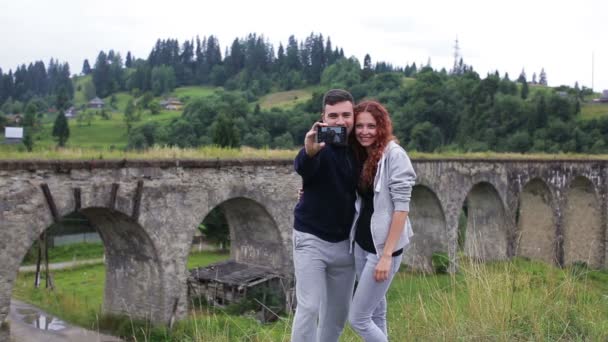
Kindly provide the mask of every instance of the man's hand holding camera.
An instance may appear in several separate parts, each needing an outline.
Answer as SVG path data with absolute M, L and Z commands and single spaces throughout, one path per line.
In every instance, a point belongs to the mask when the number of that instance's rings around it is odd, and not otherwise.
M 307 133 L 305 137 L 305 142 L 304 142 L 306 154 L 310 157 L 314 157 L 325 145 L 325 142 L 317 143 L 318 126 L 327 126 L 327 124 L 322 122 L 315 122 L 312 127 Z

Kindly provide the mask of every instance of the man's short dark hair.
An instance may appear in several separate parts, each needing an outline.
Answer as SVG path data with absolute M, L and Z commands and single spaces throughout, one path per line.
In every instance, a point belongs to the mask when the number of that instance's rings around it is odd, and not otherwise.
M 353 105 L 355 104 L 353 96 L 347 91 L 342 89 L 331 89 L 325 93 L 322 103 L 322 108 L 321 113 L 324 113 L 325 107 L 327 105 L 334 105 L 341 102 L 350 101 Z

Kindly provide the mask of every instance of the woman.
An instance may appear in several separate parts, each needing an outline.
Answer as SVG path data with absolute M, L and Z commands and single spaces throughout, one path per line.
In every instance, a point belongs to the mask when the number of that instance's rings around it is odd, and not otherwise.
M 410 197 L 416 176 L 410 160 L 402 147 L 398 145 L 392 133 L 392 124 L 388 113 L 382 105 L 373 101 L 365 101 L 354 107 L 355 121 L 355 131 L 353 144 L 362 169 L 358 186 L 357 211 L 351 234 L 351 244 L 354 240 L 355 265 L 358 283 L 350 309 L 349 321 L 354 330 L 366 341 L 387 341 L 386 310 L 386 293 L 394 275 L 398 270 L 401 262 L 403 250 L 408 244 L 413 233 L 408 218 Z

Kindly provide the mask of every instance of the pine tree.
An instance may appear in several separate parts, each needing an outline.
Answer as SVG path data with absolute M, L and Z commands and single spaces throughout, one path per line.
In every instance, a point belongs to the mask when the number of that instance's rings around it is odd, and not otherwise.
M 526 81 L 527 79 L 526 74 L 524 69 L 522 67 L 522 70 L 517 80 L 519 82 L 528 82 Z
M 527 82 L 524 78 L 524 81 L 520 83 L 522 83 L 521 94 L 521 98 L 525 100 L 526 99 L 528 98 L 529 92 L 529 87 Z
M 85 59 L 83 63 L 82 72 L 83 75 L 88 75 L 92 72 L 88 59 Z
M 32 135 L 32 129 L 33 128 L 25 126 L 27 127 L 24 127 L 24 137 L 22 142 L 26 148 L 28 152 L 32 152 L 34 144 L 34 143 Z
M 131 68 L 133 65 L 133 58 L 130 51 L 128 51 L 126 56 L 125 65 L 126 68 Z
M 37 110 L 36 105 L 35 105 L 31 102 L 26 106 L 23 124 L 24 127 L 29 127 L 30 129 L 34 129 L 36 125 L 36 114 Z
M 547 81 L 547 77 L 544 68 L 542 68 L 540 74 L 538 83 L 541 85 L 546 86 L 548 85 Z
M 70 135 L 69 126 L 65 114 L 61 111 L 57 117 L 54 123 L 52 134 L 57 140 L 59 147 L 63 147 L 67 141 Z
M 130 134 L 133 123 L 135 120 L 135 106 L 132 99 L 127 104 L 124 113 L 124 120 L 126 124 L 127 128 L 127 134 Z
M 365 54 L 364 60 L 363 69 L 361 73 L 362 81 L 367 81 L 373 75 L 371 57 L 369 54 Z
M 300 55 L 298 47 L 298 42 L 292 34 L 288 40 L 288 44 L 286 50 L 286 62 L 288 70 L 301 70 Z

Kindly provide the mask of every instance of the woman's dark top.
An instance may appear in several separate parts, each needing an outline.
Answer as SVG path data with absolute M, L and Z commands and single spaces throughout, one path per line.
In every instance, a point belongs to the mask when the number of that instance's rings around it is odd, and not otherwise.
M 371 218 L 374 209 L 373 204 L 373 196 L 374 196 L 372 188 L 368 188 L 363 191 L 359 188 L 359 194 L 362 199 L 361 204 L 361 211 L 357 222 L 355 234 L 355 242 L 364 250 L 369 253 L 376 254 L 371 232 Z M 393 257 L 401 255 L 403 253 L 403 249 L 399 249 L 392 254 Z

